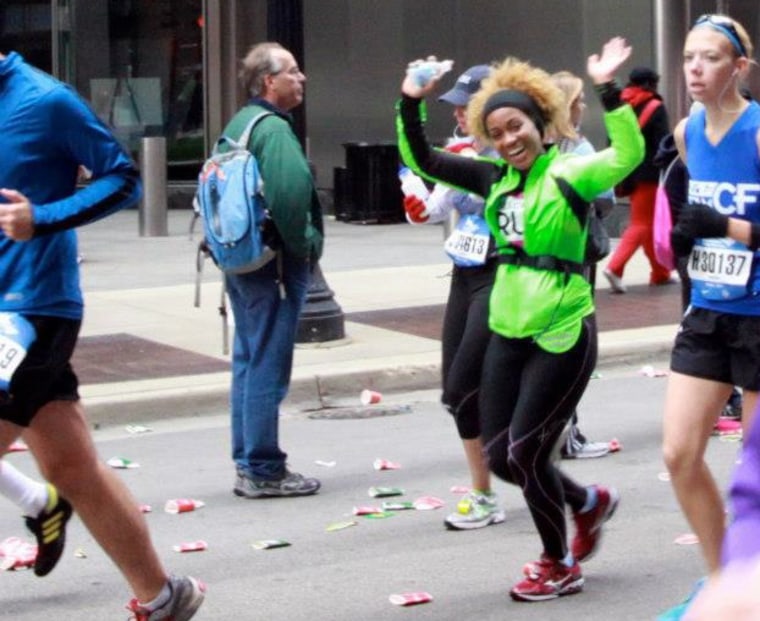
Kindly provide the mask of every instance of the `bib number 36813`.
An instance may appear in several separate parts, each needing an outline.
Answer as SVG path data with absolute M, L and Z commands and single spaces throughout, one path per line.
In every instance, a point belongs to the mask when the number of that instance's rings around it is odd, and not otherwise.
M 0 312 L 0 391 L 7 391 L 14 373 L 26 356 L 28 351 L 36 336 L 35 327 L 20 315 L 15 313 Z

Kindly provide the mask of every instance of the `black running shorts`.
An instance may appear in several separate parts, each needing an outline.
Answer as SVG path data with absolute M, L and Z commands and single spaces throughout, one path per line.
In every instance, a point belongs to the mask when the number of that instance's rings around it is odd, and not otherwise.
M 26 357 L 12 377 L 9 393 L 0 395 L 0 418 L 25 427 L 29 425 L 35 414 L 47 403 L 58 400 L 75 401 L 79 399 L 77 378 L 70 363 L 81 325 L 81 321 L 49 316 L 24 316 L 35 328 L 37 337 L 29 349 Z
M 683 374 L 733 385 L 752 391 L 760 391 L 760 317 L 722 313 L 705 309 L 691 307 L 682 320 L 671 355 L 670 370 Z

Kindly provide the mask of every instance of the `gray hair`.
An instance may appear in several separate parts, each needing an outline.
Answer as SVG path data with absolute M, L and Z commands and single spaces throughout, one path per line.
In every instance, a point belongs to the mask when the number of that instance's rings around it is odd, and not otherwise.
M 272 52 L 277 49 L 286 49 L 278 43 L 274 42 L 265 42 L 252 46 L 241 62 L 241 68 L 238 75 L 244 89 L 250 96 L 262 96 L 265 76 L 277 73 L 282 70 L 282 61 Z

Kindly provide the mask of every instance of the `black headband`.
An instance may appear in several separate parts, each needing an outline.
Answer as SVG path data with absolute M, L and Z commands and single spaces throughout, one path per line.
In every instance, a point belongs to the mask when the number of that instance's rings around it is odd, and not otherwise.
M 485 128 L 485 121 L 488 115 L 495 110 L 504 107 L 512 107 L 520 110 L 530 117 L 533 122 L 542 136 L 546 122 L 545 115 L 534 99 L 522 91 L 507 89 L 502 89 L 492 94 L 487 100 L 483 108 L 481 119 Z

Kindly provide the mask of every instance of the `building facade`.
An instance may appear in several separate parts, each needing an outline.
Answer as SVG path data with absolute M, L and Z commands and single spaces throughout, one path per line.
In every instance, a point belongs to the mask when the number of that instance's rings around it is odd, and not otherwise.
M 297 127 L 322 188 L 332 188 L 335 168 L 344 165 L 346 144 L 391 142 L 395 139 L 393 113 L 406 62 L 431 54 L 456 60 L 450 81 L 469 65 L 501 60 L 508 55 L 520 57 L 552 71 L 567 69 L 584 76 L 585 59 L 613 34 L 626 37 L 635 48 L 631 64 L 655 67 L 662 76 L 661 87 L 674 123 L 687 109 L 680 66 L 683 38 L 689 24 L 703 12 L 728 12 L 747 26 L 754 41 L 760 44 L 760 4 L 755 0 L 343 0 L 5 0 L 0 7 L 0 38 L 4 51 L 17 50 L 31 62 L 75 86 L 135 154 L 142 136 L 166 136 L 170 183 L 192 183 L 201 162 L 228 119 L 245 99 L 237 82 L 238 61 L 253 42 L 276 39 L 294 52 L 308 77 L 305 104 L 296 115 Z M 455 125 L 449 107 L 430 103 L 430 138 L 444 141 Z M 605 140 L 598 103 L 590 95 L 585 131 L 599 148 Z M 758 75 L 750 86 L 759 95 Z

